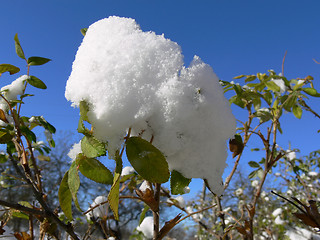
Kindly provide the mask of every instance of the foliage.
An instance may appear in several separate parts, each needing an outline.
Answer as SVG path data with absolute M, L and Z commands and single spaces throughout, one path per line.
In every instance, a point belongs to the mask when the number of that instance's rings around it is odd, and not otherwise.
M 78 132 L 82 135 L 81 150 L 71 164 L 64 164 L 52 155 L 52 149 L 56 144 L 52 137 L 56 129 L 41 116 L 22 116 L 21 112 L 25 99 L 34 95 L 27 93 L 28 85 L 41 89 L 47 89 L 46 84 L 37 77 L 30 75 L 31 67 L 47 64 L 51 59 L 34 56 L 27 59 L 17 35 L 14 36 L 16 54 L 27 64 L 27 74 L 11 85 L 1 89 L 0 130 L 0 143 L 6 146 L 6 151 L 0 154 L 0 178 L 1 192 L 7 192 L 6 197 L 0 197 L 0 205 L 4 206 L 4 214 L 1 215 L 0 236 L 6 224 L 13 219 L 20 218 L 28 221 L 29 232 L 15 232 L 16 239 L 34 239 L 36 234 L 34 224 L 38 222 L 39 240 L 47 236 L 58 239 L 65 233 L 73 239 L 89 239 L 93 236 L 121 238 L 121 227 L 135 219 L 140 225 L 147 216 L 153 215 L 153 239 L 164 239 L 181 226 L 181 222 L 189 218 L 197 227 L 196 239 L 285 239 L 288 230 L 298 228 L 320 228 L 320 217 L 316 203 L 319 198 L 319 185 L 320 151 L 315 151 L 300 159 L 293 155 L 297 150 L 287 150 L 278 145 L 278 134 L 285 134 L 281 127 L 284 112 L 287 112 L 300 119 L 305 111 L 320 117 L 307 103 L 310 97 L 320 97 L 313 84 L 312 76 L 288 80 L 283 74 L 276 74 L 273 70 L 253 75 L 240 75 L 234 79 L 244 80 L 244 85 L 237 83 L 224 81 L 220 82 L 225 92 L 232 93 L 229 101 L 247 112 L 247 119 L 238 119 L 239 123 L 236 135 L 229 142 L 230 150 L 235 161 L 234 165 L 224 184 L 225 194 L 221 196 L 206 193 L 207 182 L 204 178 L 204 187 L 199 198 L 186 205 L 182 196 L 174 197 L 186 193 L 191 179 L 185 178 L 179 171 L 170 171 L 165 155 L 152 144 L 153 136 L 147 141 L 138 136 L 132 136 L 130 127 L 121 147 L 114 155 L 108 155 L 108 142 L 103 142 L 94 137 L 88 114 L 92 106 L 83 100 L 80 104 L 80 118 L 78 124 Z M 246 150 L 250 145 L 253 137 L 260 142 L 260 147 L 252 150 L 262 153 L 261 159 L 247 161 L 251 172 L 247 174 L 239 171 L 239 165 L 246 155 Z M 9 64 L 0 64 L 0 76 L 7 72 L 11 75 L 20 72 L 20 68 Z M 52 166 L 58 167 L 59 189 L 44 175 L 52 171 Z M 125 153 L 134 170 L 130 174 L 123 175 L 123 153 Z M 87 211 L 83 210 L 89 194 L 102 196 L 98 197 L 101 201 L 92 203 Z M 43 128 L 47 136 L 47 143 L 38 141 L 38 135 L 34 130 L 35 126 Z M 160 222 L 166 207 L 177 208 L 178 215 L 167 214 L 168 221 Z M 11 191 L 14 186 L 22 190 L 22 186 L 27 186 L 28 196 L 24 195 L 20 198 Z M 135 239 L 146 238 L 138 229 L 130 236 Z M 12 88 L 19 86 L 18 94 L 12 95 Z M 170 181 L 170 190 L 164 188 L 162 184 Z M 88 227 L 80 232 L 77 224 Z M 275 182 L 270 183 L 271 177 Z

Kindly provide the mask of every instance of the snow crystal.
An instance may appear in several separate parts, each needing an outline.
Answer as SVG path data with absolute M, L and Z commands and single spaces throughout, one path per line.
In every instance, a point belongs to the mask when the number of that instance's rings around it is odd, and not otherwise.
M 67 155 L 69 156 L 72 161 L 76 161 L 75 160 L 78 154 L 82 152 L 81 147 L 81 142 L 77 142 L 79 143 L 75 143 L 72 147 Z
M 151 239 L 153 236 L 153 217 L 149 216 L 147 217 L 145 217 L 143 221 L 141 223 L 137 228 L 138 231 L 142 232 L 147 239 Z
M 134 168 L 130 166 L 127 166 L 122 169 L 121 176 L 129 175 L 134 173 L 135 172 Z
M 94 207 L 96 207 L 91 211 L 86 214 L 86 216 L 89 220 L 91 217 L 98 218 L 102 218 L 106 217 L 108 208 L 107 204 L 106 203 L 103 202 L 107 202 L 107 197 L 105 196 L 98 196 L 90 206 L 89 210 L 90 209 Z M 99 205 L 102 203 L 104 203 L 105 204 Z M 97 207 L 94 206 L 100 205 Z
M 133 19 L 117 17 L 113 16 L 96 22 L 89 27 L 76 55 L 71 74 L 67 82 L 65 96 L 76 107 L 84 99 L 90 106 L 88 116 L 93 128 L 93 132 L 96 138 L 108 143 L 108 152 L 111 157 L 120 147 L 129 127 L 135 136 L 142 132 L 142 137 L 148 140 L 153 136 L 153 144 L 164 153 L 168 162 L 170 170 L 177 170 L 188 178 L 206 178 L 211 189 L 218 194 L 222 194 L 222 175 L 226 165 L 226 140 L 234 136 L 236 123 L 228 102 L 225 98 L 217 77 L 210 66 L 202 62 L 200 58 L 195 56 L 189 67 L 184 67 L 183 56 L 179 45 L 161 35 L 157 35 L 153 32 L 143 32 Z

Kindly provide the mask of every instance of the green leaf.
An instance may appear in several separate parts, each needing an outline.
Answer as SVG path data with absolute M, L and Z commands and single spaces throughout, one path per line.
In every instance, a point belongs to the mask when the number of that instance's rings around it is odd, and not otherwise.
M 37 138 L 35 134 L 27 127 L 25 126 L 21 126 L 20 129 L 22 134 L 31 142 L 34 141 L 32 142 L 37 142 Z
M 302 91 L 303 91 L 309 95 L 315 97 L 320 97 L 320 94 L 315 90 L 317 89 L 311 88 L 303 88 Z
M 258 111 L 253 114 L 258 118 L 259 118 L 261 124 L 262 123 L 266 122 L 272 119 L 273 117 L 273 115 L 267 110 L 263 109 L 259 109 Z
M 254 98 L 252 101 L 252 102 L 254 106 L 254 108 L 256 111 L 260 109 L 261 107 L 261 101 L 260 97 L 256 97 L 258 98 Z
M 234 84 L 233 87 L 237 95 L 240 96 L 242 95 L 243 91 L 240 85 L 236 84 Z
M 257 176 L 260 169 L 261 168 L 257 169 L 251 172 L 248 177 L 250 178 L 248 179 L 251 179 Z
M 291 112 L 293 106 L 296 105 L 297 99 L 296 92 L 291 93 L 288 97 L 285 97 L 286 95 L 282 96 L 284 97 L 286 98 L 281 98 L 281 102 L 283 103 L 283 107 L 286 111 Z
M 18 38 L 18 34 L 16 34 L 14 38 L 15 44 L 15 49 L 18 56 L 23 59 L 26 60 L 23 50 L 20 44 L 20 42 Z
M 106 150 L 104 144 L 98 140 L 94 137 L 89 135 L 85 135 L 81 141 L 81 149 L 84 155 L 89 158 L 93 158 L 105 155 L 106 154 Z
M 148 205 L 145 205 L 143 211 L 142 211 L 139 219 L 139 223 L 138 226 L 141 224 L 145 217 L 145 215 L 150 208 Z
M 68 171 L 67 171 L 64 176 L 62 180 L 60 185 L 58 194 L 60 206 L 66 217 L 67 217 L 71 222 L 73 218 L 72 215 L 72 196 L 69 188 L 68 181 Z
M 259 168 L 260 166 L 257 162 L 253 161 L 249 161 L 248 163 L 250 167 L 255 168 Z
M 68 172 L 68 183 L 69 189 L 71 193 L 73 200 L 77 208 L 81 211 L 81 209 L 79 205 L 77 197 L 77 193 L 79 189 L 80 185 L 80 179 L 78 173 L 78 171 L 75 160 L 74 162 L 72 162 L 71 166 Z
M 264 100 L 269 104 L 267 105 L 271 105 L 272 101 L 272 96 L 271 92 L 267 91 L 269 92 L 265 92 L 263 95 Z
M 250 75 L 252 76 L 247 76 L 247 79 L 246 77 L 245 82 L 250 82 L 255 80 L 256 78 L 256 76 L 254 75 Z
M 34 76 L 30 76 L 27 80 L 28 83 L 34 87 L 41 89 L 46 89 L 47 87 L 43 81 L 42 81 L 38 78 Z
M 234 79 L 240 79 L 246 76 L 247 75 L 240 75 L 233 78 Z
M 251 151 L 260 151 L 260 149 L 258 148 L 255 148 L 251 149 Z
M 6 144 L 10 142 L 11 142 L 11 141 L 13 137 L 9 132 L 4 131 L 0 130 L 0 144 Z
M 119 194 L 120 180 L 122 168 L 122 160 L 120 156 L 118 151 L 116 154 L 115 162 L 116 160 L 116 167 L 113 182 L 113 184 L 108 195 L 108 202 L 111 209 L 114 215 L 115 219 L 115 220 L 119 220 L 118 207 L 119 209 Z
M 183 175 L 177 171 L 173 170 L 171 173 L 171 177 L 170 182 L 171 193 L 175 195 L 180 194 L 184 194 L 185 192 L 185 188 L 190 184 L 191 180 L 192 179 L 186 178 Z
M 229 103 L 233 104 L 231 103 L 233 103 L 242 108 L 246 107 L 245 106 L 245 105 L 244 101 L 240 100 L 242 99 L 236 95 L 232 96 L 229 100 Z
M 13 65 L 9 64 L 0 64 L 0 77 L 2 73 L 9 72 L 10 75 L 12 75 L 19 72 L 20 70 L 19 68 Z
M 80 30 L 82 35 L 85 36 L 88 28 L 83 28 Z
M 32 65 L 36 66 L 37 65 L 42 65 L 52 60 L 50 59 L 41 57 L 37 57 L 33 56 L 33 57 L 28 58 L 27 62 L 29 66 L 30 65 L 31 66 Z
M 3 163 L 7 162 L 8 159 L 6 155 L 5 154 L 1 154 L 0 152 L 0 164 Z
M 101 162 L 96 159 L 92 158 L 88 158 L 81 154 L 80 153 L 77 157 L 76 162 L 79 167 L 80 172 L 86 177 L 96 182 L 104 184 L 112 184 L 113 180 L 113 176 L 109 169 L 104 166 Z
M 265 73 L 257 73 L 257 76 L 260 81 L 263 81 L 267 79 L 268 77 L 269 76 Z
M 90 123 L 88 118 L 87 114 L 89 110 L 89 104 L 85 101 L 81 101 L 79 105 L 80 113 L 80 115 L 83 121 L 86 121 Z
M 24 219 L 28 220 L 29 219 L 29 215 L 25 213 L 18 210 L 12 209 L 11 210 L 12 217 Z
M 56 131 L 55 127 L 48 122 L 42 117 L 44 116 L 39 116 L 38 119 L 39 122 L 41 126 L 42 126 L 51 133 L 55 133 Z
M 144 178 L 144 179 L 153 183 L 163 183 L 167 182 L 170 176 L 170 173 L 168 168 L 168 164 L 165 158 L 161 152 L 149 142 L 139 137 L 131 137 L 127 140 L 126 147 L 126 151 L 127 157 L 131 164 L 138 174 Z
M 269 90 L 273 91 L 274 92 L 280 92 L 280 88 L 276 83 L 272 81 L 269 81 L 265 83 L 265 84 Z
M 292 109 L 292 111 L 295 117 L 299 119 L 301 119 L 302 113 L 302 108 L 298 105 L 294 105 Z
M 85 126 L 83 122 L 83 119 L 80 117 L 78 124 L 77 132 L 78 130 L 78 132 L 86 135 L 86 134 L 90 134 L 90 132 Z

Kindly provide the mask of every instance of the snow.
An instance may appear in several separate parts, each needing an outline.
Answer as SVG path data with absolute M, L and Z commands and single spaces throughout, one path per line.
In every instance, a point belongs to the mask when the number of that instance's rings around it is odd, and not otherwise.
M 287 150 L 286 157 L 291 161 L 295 159 L 296 159 L 296 152 L 295 152 L 291 150 Z
M 76 161 L 75 160 L 78 154 L 82 152 L 81 147 L 81 141 L 79 142 L 74 144 L 70 150 L 67 155 L 69 156 L 72 161 Z
M 89 209 L 93 208 L 94 207 L 96 207 L 91 211 L 86 214 L 86 216 L 89 220 L 91 217 L 98 218 L 103 218 L 107 216 L 108 207 L 106 203 L 103 202 L 107 202 L 107 197 L 105 196 L 98 196 L 90 206 Z M 100 205 L 99 204 L 104 203 L 104 204 L 101 205 L 97 207 L 94 206 Z
M 28 79 L 28 75 L 24 75 L 15 80 L 9 85 L 5 86 L 1 88 L 1 93 L 6 99 L 10 101 L 12 100 L 16 100 L 18 95 L 22 95 L 24 91 L 25 87 L 24 82 Z M 1 100 L 1 104 L 5 104 L 7 107 L 7 105 L 2 98 Z
M 237 196 L 241 196 L 243 193 L 243 189 L 242 188 L 238 188 L 235 192 L 236 197 Z
M 281 79 L 271 79 L 271 81 L 273 81 L 276 85 L 280 87 L 280 93 L 284 93 L 287 89 L 286 85 L 285 87 L 285 82 Z
M 151 239 L 153 236 L 153 217 L 149 216 L 147 217 L 145 217 L 143 221 L 141 223 L 137 228 L 138 231 L 142 232 L 147 239 Z
M 203 214 L 201 213 L 197 213 L 190 216 L 194 219 L 194 220 L 199 221 L 203 218 Z M 192 207 L 191 206 L 187 206 L 189 207 L 186 207 L 186 211 L 189 215 L 190 214 L 194 212 Z
M 6 86 L 2 87 L 0 91 L 2 95 L 5 99 L 9 101 L 16 100 L 18 95 L 22 95 L 24 91 L 25 87 L 24 83 L 27 79 L 29 77 L 26 75 L 24 75 L 15 80 L 10 84 Z M 0 109 L 1 109 L 5 112 L 9 109 L 9 107 L 6 101 L 1 97 L 0 100 Z M 5 113 L 6 114 L 6 117 L 10 124 L 12 124 L 14 123 L 13 118 Z M 6 127 L 5 126 L 8 124 L 0 120 L 0 126 Z
M 295 240 L 309 240 L 311 239 L 316 240 L 320 240 L 320 236 L 306 229 L 304 229 L 296 227 L 297 228 L 292 228 L 287 231 L 286 234 L 290 239 Z
M 3 240 L 16 240 L 15 236 L 13 235 L 13 231 L 6 225 L 2 228 L 5 232 L 1 235 L 0 234 L 0 239 Z
M 152 190 L 150 187 L 149 183 L 147 181 L 143 181 L 139 188 L 140 191 L 145 192 L 147 188 L 148 189 Z
M 170 204 L 177 204 L 179 207 L 184 208 L 186 205 L 185 201 L 183 197 L 184 196 L 178 196 L 174 198 L 171 198 L 167 199 L 167 202 Z
M 122 169 L 121 176 L 129 175 L 134 173 L 135 172 L 134 168 L 130 166 L 127 166 Z
M 251 186 L 255 188 L 257 188 L 259 185 L 259 181 L 258 180 L 254 180 L 251 182 Z
M 218 194 L 222 194 L 222 175 L 226 165 L 226 140 L 234 136 L 236 123 L 228 102 L 225 98 L 217 77 L 210 66 L 202 62 L 200 58 L 195 56 L 189 67 L 185 67 L 180 46 L 162 35 L 157 35 L 153 32 L 143 32 L 134 19 L 113 16 L 99 21 L 90 26 L 76 55 L 71 74 L 67 82 L 65 95 L 75 108 L 79 106 L 80 101 L 84 100 L 89 103 L 90 109 L 88 116 L 93 128 L 93 133 L 95 137 L 104 142 L 108 142 L 108 153 L 111 157 L 121 146 L 130 126 L 134 135 L 138 135 L 143 132 L 142 137 L 147 140 L 154 136 L 153 144 L 166 156 L 170 170 L 177 170 L 188 178 L 206 178 L 211 189 Z
M 315 177 L 319 174 L 317 172 L 311 171 L 312 172 L 308 172 L 308 176 L 313 177 Z
M 282 214 L 282 209 L 280 208 L 275 209 L 272 213 L 272 216 L 276 217 Z

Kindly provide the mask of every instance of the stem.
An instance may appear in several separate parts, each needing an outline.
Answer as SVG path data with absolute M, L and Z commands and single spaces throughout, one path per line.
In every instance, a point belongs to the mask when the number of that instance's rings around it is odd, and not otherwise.
M 47 204 L 45 200 L 43 198 L 43 193 L 39 192 L 36 185 L 32 182 L 32 179 L 31 179 L 25 175 L 23 173 L 18 166 L 15 161 L 12 155 L 10 154 L 9 153 L 9 158 L 13 164 L 14 167 L 16 171 L 27 183 L 31 188 L 35 197 L 43 208 L 43 211 L 39 211 L 45 215 L 43 216 L 55 222 L 69 234 L 73 240 L 79 240 L 78 236 L 75 233 L 71 224 L 64 224 L 53 212 Z M 1 206 L 1 201 L 0 204 Z
M 222 208 L 221 202 L 221 198 L 218 196 L 216 196 L 216 200 L 218 208 L 219 215 L 217 216 L 219 216 L 221 220 L 223 233 L 225 232 L 226 227 L 224 215 L 225 215 Z M 222 236 L 219 236 L 219 239 L 221 240 L 226 239 L 224 240 L 229 240 L 229 237 L 226 235 L 224 239 Z
M 251 126 L 253 118 L 252 113 L 250 106 L 247 106 L 248 114 L 248 121 L 245 123 L 243 123 L 244 129 L 244 134 L 243 145 L 246 146 L 246 145 L 254 131 L 262 124 L 257 125 L 251 133 L 249 135 L 249 130 Z M 232 170 L 228 177 L 226 179 L 224 186 L 224 190 L 228 187 L 232 178 L 234 174 L 237 169 L 242 153 L 240 153 L 237 157 Z
M 156 209 L 152 210 L 153 212 L 154 227 L 153 230 L 153 240 L 157 240 L 158 239 L 159 229 L 160 224 L 159 223 L 159 210 L 160 196 L 161 184 L 157 183 L 155 183 L 155 188 L 154 199 L 156 203 Z
M 204 206 L 204 204 L 206 196 L 206 185 L 204 181 L 203 183 L 203 187 L 200 201 L 201 207 L 202 209 Z M 198 229 L 198 230 L 199 235 L 202 228 L 200 223 L 199 222 Z
M 33 240 L 34 240 L 34 236 L 33 225 L 33 215 L 31 214 L 29 214 L 29 225 L 30 239 Z

